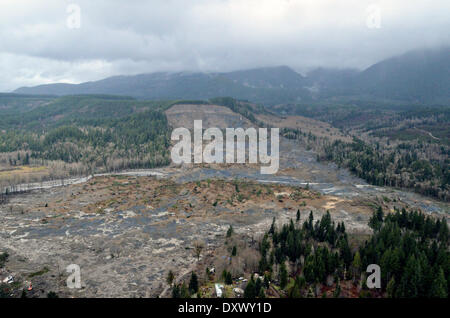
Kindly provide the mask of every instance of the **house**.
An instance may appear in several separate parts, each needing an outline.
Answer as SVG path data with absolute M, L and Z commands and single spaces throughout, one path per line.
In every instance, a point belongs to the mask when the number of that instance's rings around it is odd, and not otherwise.
M 14 279 L 12 275 L 10 275 L 4 279 L 3 282 L 4 283 L 10 284 L 14 282 Z

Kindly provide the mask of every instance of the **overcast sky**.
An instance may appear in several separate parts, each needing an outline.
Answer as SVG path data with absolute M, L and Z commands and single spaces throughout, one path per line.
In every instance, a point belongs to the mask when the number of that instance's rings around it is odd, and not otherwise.
M 134 74 L 158 71 L 226 71 L 264 66 L 287 65 L 302 72 L 314 67 L 364 68 L 385 58 L 418 48 L 450 45 L 450 0 L 389 0 L 385 1 L 347 0 L 147 0 L 97 0 L 93 1 L 75 0 L 0 0 L 0 91 L 10 91 L 19 87 L 58 82 L 77 83 L 122 74 Z M 79 8 L 81 20 L 77 19 Z

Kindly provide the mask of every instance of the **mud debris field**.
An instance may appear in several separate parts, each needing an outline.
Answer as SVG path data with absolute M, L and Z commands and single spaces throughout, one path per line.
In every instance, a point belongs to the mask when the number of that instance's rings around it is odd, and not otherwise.
M 281 143 L 280 171 L 274 175 L 260 175 L 258 167 L 205 165 L 133 171 L 75 179 L 63 186 L 56 181 L 25 193 L 9 195 L 7 202 L 0 205 L 0 253 L 7 252 L 9 257 L 4 267 L 0 269 L 0 281 L 12 275 L 15 281 L 11 286 L 18 298 L 22 290 L 32 284 L 33 290 L 26 293 L 30 297 L 45 297 L 52 291 L 63 297 L 146 297 L 167 296 L 166 274 L 172 269 L 178 277 L 189 272 L 198 264 L 193 252 L 194 241 L 202 241 L 205 246 L 200 261 L 217 258 L 224 243 L 226 232 L 230 225 L 242 236 L 256 241 L 270 226 L 274 216 L 280 224 L 296 217 L 297 209 L 301 211 L 302 223 L 312 210 L 316 220 L 329 210 L 335 223 L 344 221 L 348 234 L 364 237 L 371 233 L 367 224 L 373 210 L 381 205 L 386 212 L 408 206 L 439 217 L 445 216 L 449 222 L 449 205 L 398 189 L 374 187 L 351 175 L 348 170 L 337 168 L 334 164 L 317 163 L 314 152 L 307 151 L 294 143 L 283 139 Z M 72 263 L 81 267 L 81 289 L 68 289 L 66 282 L 69 275 L 65 270 Z
M 239 232 L 256 238 L 268 228 L 274 216 L 281 221 L 294 217 L 298 208 L 302 211 L 302 217 L 306 217 L 308 211 L 313 210 L 318 217 L 329 208 L 335 221 L 345 221 L 350 231 L 364 232 L 372 208 L 359 202 L 319 193 L 302 187 L 276 184 L 263 184 L 251 181 L 223 180 L 207 180 L 181 183 L 155 177 L 106 176 L 92 178 L 86 183 L 29 192 L 12 196 L 8 204 L 2 206 L 0 234 L 2 249 L 6 249 L 10 256 L 1 276 L 12 275 L 26 286 L 32 281 L 33 287 L 32 295 L 39 296 L 52 291 L 67 297 L 153 297 L 159 295 L 165 286 L 165 277 L 169 269 L 178 270 L 188 268 L 197 262 L 191 250 L 194 241 L 201 240 L 206 244 L 205 254 L 210 253 L 222 242 L 227 229 L 231 225 Z M 68 289 L 66 285 L 66 266 L 76 264 L 81 267 L 82 288 L 78 290 Z

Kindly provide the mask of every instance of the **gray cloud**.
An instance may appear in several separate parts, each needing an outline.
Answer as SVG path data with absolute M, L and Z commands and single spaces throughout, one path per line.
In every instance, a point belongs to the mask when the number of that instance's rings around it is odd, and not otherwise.
M 227 71 L 261 66 L 288 65 L 300 71 L 319 66 L 345 68 L 349 67 L 364 68 L 384 58 L 416 48 L 450 45 L 449 28 L 450 1 L 444 0 L 425 1 L 413 0 L 382 0 L 378 1 L 354 0 L 343 1 L 325 0 L 192 0 L 188 1 L 166 0 L 157 1 L 79 0 L 66 1 L 60 0 L 29 1 L 23 0 L 1 0 L 0 5 L 0 91 L 12 90 L 18 87 L 54 82 L 80 82 L 120 74 L 133 74 L 157 71 Z M 66 10 L 69 3 L 76 3 L 81 9 L 81 29 L 69 29 L 65 23 L 69 15 Z M 367 28 L 368 6 L 374 3 L 381 9 L 381 28 Z

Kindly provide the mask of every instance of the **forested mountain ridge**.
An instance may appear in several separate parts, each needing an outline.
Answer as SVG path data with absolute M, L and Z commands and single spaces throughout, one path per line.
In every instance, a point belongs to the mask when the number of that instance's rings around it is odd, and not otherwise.
M 284 89 L 283 83 L 287 84 L 294 78 L 300 81 L 301 75 L 286 67 L 275 67 L 264 70 L 256 70 L 228 73 L 161 73 L 143 74 L 132 76 L 115 76 L 98 81 L 78 84 L 51 84 L 28 88 L 18 88 L 16 92 L 41 94 L 45 92 L 56 95 L 97 94 L 108 94 L 133 96 L 140 99 L 167 100 L 186 99 L 203 100 L 221 96 L 231 96 L 235 98 L 270 104 L 276 104 L 280 102 L 287 102 L 293 100 L 297 100 L 300 95 L 308 93 L 306 89 L 297 86 Z M 266 74 L 266 78 L 262 77 L 257 81 L 258 76 Z
M 52 84 L 18 88 L 15 93 L 64 95 L 85 94 L 104 94 L 127 95 L 142 99 L 207 99 L 219 96 L 229 96 L 271 106 L 285 103 L 308 102 L 350 98 L 368 101 L 401 101 L 419 104 L 432 103 L 445 104 L 450 101 L 450 47 L 430 50 L 418 50 L 381 61 L 362 71 L 350 70 L 316 69 L 304 76 L 286 66 L 270 67 L 222 73 L 163 73 L 163 72 L 130 76 L 116 76 L 97 81 L 78 84 Z
M 431 101 L 444 103 L 449 101 L 450 91 L 450 48 L 442 48 L 435 50 L 425 50 L 409 52 L 403 55 L 385 60 L 370 67 L 356 77 L 356 81 L 353 81 L 351 87 L 355 88 L 354 92 L 356 96 L 360 92 L 381 98 L 390 99 L 403 99 L 413 102 L 427 102 Z
M 75 96 L 66 96 L 52 99 L 47 101 L 38 107 L 33 107 L 25 108 L 18 112 L 13 113 L 9 112 L 5 114 L 1 110 L 0 113 L 5 115 L 0 118 L 0 127 L 11 129 L 44 129 L 62 125 L 63 124 L 77 123 L 78 124 L 87 122 L 92 123 L 106 121 L 111 119 L 115 119 L 138 112 L 149 110 L 154 110 L 169 104 L 173 102 L 138 101 L 133 98 L 118 96 L 94 95 L 79 95 Z

